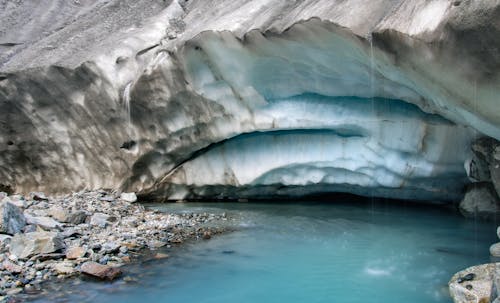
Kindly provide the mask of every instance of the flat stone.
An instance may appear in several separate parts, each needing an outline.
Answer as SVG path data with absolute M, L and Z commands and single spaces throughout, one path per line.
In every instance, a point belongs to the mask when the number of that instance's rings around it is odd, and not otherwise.
M 49 217 L 38 217 L 27 214 L 23 215 L 26 219 L 26 223 L 38 226 L 46 230 L 58 229 L 61 227 L 61 223 Z
M 59 234 L 55 232 L 30 232 L 32 233 L 21 234 L 17 234 L 12 238 L 10 246 L 10 252 L 14 254 L 20 258 L 20 259 L 24 259 L 38 254 L 47 254 L 56 252 L 64 247 L 63 241 Z
M 137 197 L 135 193 L 133 192 L 129 192 L 131 193 L 121 193 L 120 198 L 122 200 L 131 203 L 133 203 L 137 201 Z
M 0 204 L 0 233 L 14 234 L 19 233 L 26 224 L 25 218 L 21 209 L 11 203 L 3 200 Z
M 85 274 L 90 275 L 103 280 L 113 280 L 118 277 L 122 274 L 121 270 L 118 268 L 100 264 L 96 262 L 89 261 L 81 265 L 81 267 L 80 271 Z
M 86 252 L 87 252 L 85 248 L 81 247 L 70 247 L 66 252 L 66 258 L 71 260 L 81 258 L 85 256 Z

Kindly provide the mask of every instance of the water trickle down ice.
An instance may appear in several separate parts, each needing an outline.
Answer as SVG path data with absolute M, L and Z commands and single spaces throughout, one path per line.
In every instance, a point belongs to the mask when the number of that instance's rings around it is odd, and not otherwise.
M 132 83 L 133 82 L 129 82 L 125 87 L 123 91 L 122 99 L 124 104 L 127 116 L 127 130 L 128 136 L 131 140 L 132 136 L 132 125 L 131 118 L 130 99 L 130 91 Z

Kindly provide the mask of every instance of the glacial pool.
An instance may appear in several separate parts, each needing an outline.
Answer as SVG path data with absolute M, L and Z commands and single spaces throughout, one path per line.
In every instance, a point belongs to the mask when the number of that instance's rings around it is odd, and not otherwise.
M 453 302 L 448 294 L 447 282 L 454 273 L 469 266 L 490 261 L 488 247 L 496 241 L 496 224 L 464 219 L 458 214 L 447 208 L 406 203 L 378 202 L 355 203 L 339 202 L 330 203 L 309 201 L 301 203 L 176 203 L 147 206 L 170 212 L 225 212 L 235 221 L 235 231 L 206 240 L 192 241 L 181 246 L 161 250 L 171 255 L 168 259 L 148 261 L 125 267 L 128 278 L 106 283 L 77 279 L 47 285 L 45 295 L 27 298 L 31 302 L 117 302 L 124 303 L 141 302 L 203 303 L 222 302 L 254 303 L 275 302 L 369 302 L 400 303 Z

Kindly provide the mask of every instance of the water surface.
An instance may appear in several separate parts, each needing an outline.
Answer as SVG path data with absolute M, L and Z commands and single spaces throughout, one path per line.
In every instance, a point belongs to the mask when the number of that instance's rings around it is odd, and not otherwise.
M 202 203 L 149 205 L 166 211 L 177 212 L 225 212 L 235 220 L 237 231 L 210 239 L 195 241 L 179 248 L 167 250 L 171 257 L 165 260 L 147 262 L 127 267 L 127 275 L 137 281 L 128 283 L 122 280 L 111 283 L 75 280 L 51 286 L 50 294 L 34 302 L 131 302 L 202 302 L 206 303 L 219 302 L 258 303 L 269 302 L 394 302 L 401 303 L 452 302 L 448 294 L 447 282 L 454 273 L 469 266 L 489 261 L 488 246 L 496 241 L 496 224 L 463 219 L 460 215 L 443 208 L 385 203 L 308 203 Z

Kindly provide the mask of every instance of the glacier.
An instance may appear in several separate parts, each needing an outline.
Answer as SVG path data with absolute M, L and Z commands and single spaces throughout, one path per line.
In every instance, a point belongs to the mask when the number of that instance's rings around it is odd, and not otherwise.
M 484 136 L 500 139 L 500 112 L 497 105 L 500 88 L 499 28 L 494 25 L 500 14 L 498 2 L 398 1 L 255 0 L 183 1 L 104 1 L 92 0 L 79 5 L 58 1 L 46 12 L 53 18 L 35 18 L 28 23 L 12 23 L 20 10 L 39 9 L 45 4 L 2 3 L 5 28 L 0 28 L 0 186 L 21 192 L 34 190 L 61 193 L 82 189 L 112 188 L 137 192 L 139 197 L 158 200 L 251 198 L 345 192 L 359 195 L 416 200 L 459 201 L 471 180 L 472 142 Z M 56 15 L 57 10 L 72 13 Z M 50 30 L 40 31 L 45 23 Z

